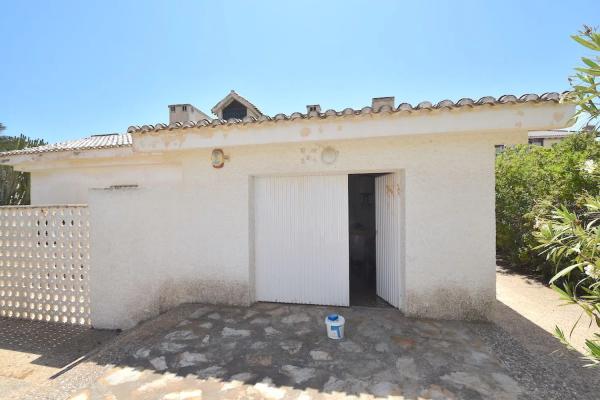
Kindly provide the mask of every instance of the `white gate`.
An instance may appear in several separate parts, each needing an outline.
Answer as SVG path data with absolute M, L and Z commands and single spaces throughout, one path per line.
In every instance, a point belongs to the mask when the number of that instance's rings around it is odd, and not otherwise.
M 376 226 L 376 275 L 377 295 L 396 307 L 400 307 L 401 295 L 401 265 L 400 250 L 402 241 L 401 234 L 401 185 L 399 174 L 393 173 L 380 176 L 375 178 Z
M 348 217 L 348 175 L 329 176 L 269 177 L 255 178 L 255 266 L 256 300 L 263 301 L 332 305 L 349 305 L 349 240 Z
M 88 277 L 90 260 L 89 253 L 89 226 L 87 206 L 60 206 L 34 207 L 30 206 L 0 207 L 0 316 L 86 325 L 90 325 L 90 307 Z

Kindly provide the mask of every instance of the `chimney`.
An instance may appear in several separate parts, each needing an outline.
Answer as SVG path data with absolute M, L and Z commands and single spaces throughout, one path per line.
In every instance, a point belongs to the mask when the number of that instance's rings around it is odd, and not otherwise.
M 175 104 L 173 105 L 169 105 L 169 124 L 173 123 L 178 122 L 198 121 L 204 119 L 211 120 L 211 118 L 197 108 L 190 104 Z
M 372 101 L 372 107 L 374 110 L 378 110 L 381 106 L 385 105 L 389 105 L 392 109 L 395 107 L 395 99 L 392 95 L 391 97 L 383 97 L 373 98 Z
M 316 112 L 320 113 L 321 112 L 321 108 L 319 104 L 315 104 L 313 105 L 308 105 L 306 106 L 307 112 L 308 113 L 312 112 Z

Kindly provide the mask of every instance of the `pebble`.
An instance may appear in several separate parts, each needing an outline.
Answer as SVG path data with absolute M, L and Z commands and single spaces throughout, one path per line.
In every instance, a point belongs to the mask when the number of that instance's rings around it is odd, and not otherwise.
M 316 350 L 312 350 L 311 352 L 310 350 L 310 355 L 314 361 L 323 361 L 330 360 L 332 359 L 329 353 L 328 353 L 324 351 Z
M 126 367 L 124 368 L 119 368 L 115 370 L 104 376 L 103 380 L 109 385 L 113 386 L 128 382 L 137 381 L 142 375 L 141 371 L 135 369 L 131 367 Z
M 152 358 L 154 359 L 150 360 L 150 364 L 158 371 L 162 371 L 167 369 L 167 365 L 166 360 L 164 356 L 159 356 L 161 357 Z
M 233 328 L 225 327 L 224 327 L 222 331 L 222 336 L 225 337 L 246 337 L 250 336 L 251 332 L 248 330 L 240 329 L 238 330 Z
M 199 363 L 208 362 L 207 358 L 204 354 L 198 353 L 191 353 L 186 351 L 180 355 L 178 366 L 182 368 L 199 364 Z
M 282 371 L 293 379 L 295 383 L 299 384 L 311 379 L 311 378 L 315 377 L 315 369 L 311 368 L 304 368 L 291 365 L 286 365 L 282 367 Z

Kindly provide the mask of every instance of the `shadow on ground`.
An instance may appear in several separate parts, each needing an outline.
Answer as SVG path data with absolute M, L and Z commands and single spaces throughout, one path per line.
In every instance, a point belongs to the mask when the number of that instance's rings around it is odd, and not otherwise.
M 200 398 L 255 399 L 375 397 L 386 396 L 405 399 L 564 399 L 594 399 L 599 382 L 596 373 L 582 368 L 577 354 L 563 351 L 553 352 L 558 347 L 550 335 L 511 310 L 500 310 L 509 323 L 522 325 L 523 332 L 542 347 L 543 351 L 529 351 L 525 345 L 495 324 L 408 319 L 392 309 L 316 307 L 261 303 L 248 308 L 201 305 L 184 305 L 125 333 L 85 363 L 57 378 L 52 384 L 38 390 L 46 399 L 59 399 L 70 393 L 73 399 L 191 399 Z M 335 309 L 347 318 L 347 338 L 341 342 L 326 339 L 323 322 L 325 315 Z M 34 391 L 18 399 L 37 398 Z
M 68 365 L 114 337 L 117 331 L 97 330 L 85 326 L 5 318 L 0 318 L 0 351 L 26 353 L 32 355 L 32 364 L 60 369 Z M 2 369 L 6 367 L 6 363 L 0 363 L 4 366 L 0 368 L 0 375 L 2 375 Z M 0 360 L 3 354 L 0 353 Z

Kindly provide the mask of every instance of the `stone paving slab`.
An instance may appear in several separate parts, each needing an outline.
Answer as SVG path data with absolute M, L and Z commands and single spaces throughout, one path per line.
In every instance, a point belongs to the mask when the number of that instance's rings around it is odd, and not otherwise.
M 595 390 L 575 382 L 561 382 L 554 372 L 537 364 L 534 358 L 493 324 L 408 319 L 395 309 L 343 308 L 261 303 L 248 308 L 201 305 L 184 305 L 123 334 L 102 352 L 45 387 L 21 396 L 18 400 L 35 399 L 143 399 L 338 399 L 345 398 L 368 399 L 379 398 L 402 399 L 590 399 Z M 346 317 L 346 338 L 340 342 L 326 338 L 324 319 L 333 310 Z
M 507 374 L 502 365 L 464 323 L 406 319 L 395 309 L 342 308 L 337 310 L 347 319 L 346 338 L 340 342 L 328 339 L 325 333 L 324 318 L 335 308 L 262 303 L 250 308 L 199 306 L 172 328 L 134 348 L 88 387 L 74 395 L 71 399 L 189 399 L 212 398 L 242 399 L 283 398 L 373 398 L 377 397 L 404 398 L 516 399 L 524 391 L 517 382 Z

